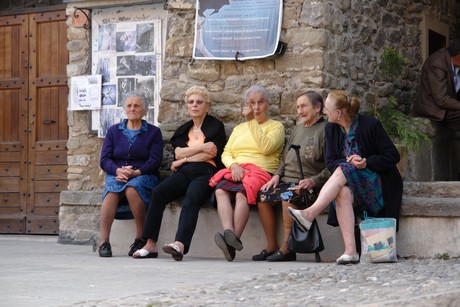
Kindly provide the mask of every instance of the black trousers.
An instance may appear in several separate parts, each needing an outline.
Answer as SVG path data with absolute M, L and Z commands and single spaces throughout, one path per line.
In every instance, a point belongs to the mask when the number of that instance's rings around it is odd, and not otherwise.
M 144 229 L 142 237 L 151 239 L 156 242 L 158 239 L 164 211 L 167 204 L 183 196 L 182 207 L 179 219 L 178 228 L 176 233 L 175 240 L 184 244 L 184 255 L 188 252 L 197 223 L 199 210 L 208 200 L 215 188 L 209 186 L 209 180 L 213 174 L 217 171 L 217 168 L 205 162 L 187 164 L 167 178 L 154 188 L 151 195 L 151 199 L 146 216 Z

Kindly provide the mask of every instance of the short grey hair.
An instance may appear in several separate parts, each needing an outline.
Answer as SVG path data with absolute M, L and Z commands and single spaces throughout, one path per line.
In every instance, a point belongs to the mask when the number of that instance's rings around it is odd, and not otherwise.
M 141 104 L 144 111 L 145 112 L 147 112 L 149 103 L 148 103 L 147 99 L 145 99 L 144 95 L 141 94 L 135 91 L 131 91 L 126 94 L 123 101 L 123 107 L 126 108 L 126 102 L 128 98 L 133 97 L 139 97 L 141 100 Z
M 262 86 L 258 85 L 253 85 L 247 89 L 243 96 L 243 104 L 246 104 L 249 96 L 254 93 L 260 93 L 262 94 L 265 101 L 269 104 L 270 104 L 271 100 L 270 95 L 266 88 Z

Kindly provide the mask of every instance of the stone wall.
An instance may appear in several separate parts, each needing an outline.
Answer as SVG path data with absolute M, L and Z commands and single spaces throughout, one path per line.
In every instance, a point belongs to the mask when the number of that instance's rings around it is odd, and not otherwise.
M 379 80 L 377 65 L 379 58 L 385 47 L 395 47 L 411 61 L 401 82 L 380 84 L 377 89 L 383 103 L 388 95 L 395 95 L 407 110 L 416 92 L 421 61 L 419 26 L 424 13 L 444 21 L 453 19 L 438 2 L 395 0 L 352 1 L 348 0 L 320 1 L 284 0 L 281 40 L 287 44 L 286 53 L 281 56 L 241 62 L 233 61 L 219 61 L 191 60 L 194 32 L 195 0 L 175 0 L 167 2 L 168 17 L 159 120 L 166 142 L 176 127 L 187 119 L 186 109 L 182 101 L 185 90 L 194 84 L 204 85 L 210 90 L 213 100 L 211 113 L 225 122 L 228 133 L 241 119 L 239 112 L 243 91 L 256 82 L 268 88 L 272 96 L 271 117 L 284 123 L 288 133 L 296 121 L 295 108 L 295 96 L 306 90 L 313 89 L 325 95 L 328 90 L 336 88 L 348 90 L 362 98 L 362 110 L 368 110 L 374 103 L 374 80 Z M 91 113 L 86 111 L 69 112 L 68 173 L 70 191 L 101 189 L 104 176 L 98 165 L 99 154 L 102 142 L 89 128 Z M 70 60 L 68 67 L 68 77 L 91 74 L 90 31 L 74 20 L 71 2 L 67 11 Z M 167 170 L 172 157 L 167 145 L 162 169 Z M 104 6 L 121 5 L 121 1 L 104 1 Z M 98 1 L 87 1 L 85 8 L 97 5 Z M 137 6 L 124 7 L 123 12 L 135 11 Z M 458 26 L 452 26 L 453 31 L 458 31 Z M 129 1 L 132 6 L 137 1 Z

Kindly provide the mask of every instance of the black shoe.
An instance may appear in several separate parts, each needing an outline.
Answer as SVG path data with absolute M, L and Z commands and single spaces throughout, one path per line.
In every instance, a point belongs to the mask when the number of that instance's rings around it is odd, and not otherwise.
M 265 261 L 267 258 L 268 257 L 274 254 L 274 252 L 267 252 L 264 248 L 259 254 L 252 256 L 252 260 L 255 261 Z
M 226 229 L 223 236 L 225 240 L 226 243 L 231 246 L 235 249 L 239 251 L 243 250 L 243 246 L 242 242 L 231 229 Z
M 235 256 L 235 248 L 234 248 L 226 243 L 228 242 L 225 241 L 223 234 L 217 233 L 215 235 L 215 242 L 217 246 L 221 249 L 227 261 L 231 262 L 234 260 Z
M 130 249 L 128 253 L 129 256 L 131 256 L 138 250 L 142 248 L 146 245 L 147 241 L 147 240 L 140 238 L 136 238 L 133 244 L 131 244 Z
M 99 247 L 99 256 L 102 257 L 112 257 L 112 254 L 111 245 L 108 239 L 106 239 L 104 243 Z
M 267 257 L 266 260 L 270 262 L 290 261 L 296 261 L 296 253 L 294 252 L 289 252 L 286 254 L 282 254 L 284 253 L 280 250 L 279 249 L 276 253 L 271 256 Z

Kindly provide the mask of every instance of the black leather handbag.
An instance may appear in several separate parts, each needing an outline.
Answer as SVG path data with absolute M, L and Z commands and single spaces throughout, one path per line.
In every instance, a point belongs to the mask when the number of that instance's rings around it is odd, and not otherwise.
M 324 250 L 324 247 L 322 238 L 316 219 L 314 219 L 310 228 L 306 233 L 295 221 L 293 221 L 287 244 L 288 249 L 297 253 L 315 253 L 315 258 L 316 262 L 321 262 L 321 259 L 319 253 Z
M 319 252 L 323 251 L 324 247 L 322 238 L 316 219 L 314 219 L 309 230 L 306 232 L 293 220 L 287 244 L 287 249 L 297 253 L 315 253 L 315 262 L 321 262 L 321 258 Z M 302 190 L 302 200 L 307 207 L 311 206 L 315 201 L 318 194 L 311 191 Z M 300 175 L 300 180 L 304 179 L 303 171 L 300 156 L 299 150 L 301 146 L 297 145 L 291 144 L 288 149 L 294 149 L 297 157 L 298 164 Z

